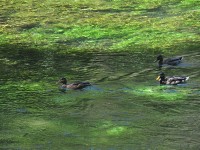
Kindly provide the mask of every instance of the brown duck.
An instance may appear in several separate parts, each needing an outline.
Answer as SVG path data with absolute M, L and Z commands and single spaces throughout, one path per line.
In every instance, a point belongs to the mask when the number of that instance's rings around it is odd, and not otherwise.
M 165 64 L 175 66 L 181 63 L 181 62 L 183 58 L 182 56 L 172 57 L 174 58 L 168 58 L 164 60 L 162 55 L 158 55 L 155 61 L 155 62 L 159 61 L 158 62 L 159 67 L 163 67 L 161 66 Z
M 88 82 L 82 82 L 78 81 L 74 83 L 68 84 L 67 83 L 67 79 L 66 78 L 62 78 L 57 82 L 61 84 L 60 89 L 62 90 L 71 89 L 75 90 L 82 89 L 88 86 L 90 86 L 92 85 Z

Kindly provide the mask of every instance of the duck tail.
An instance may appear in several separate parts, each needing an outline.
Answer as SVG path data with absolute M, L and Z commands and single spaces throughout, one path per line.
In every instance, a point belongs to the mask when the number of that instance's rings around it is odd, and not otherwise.
M 189 80 L 189 77 L 187 77 L 186 76 L 185 81 Z
M 86 86 L 90 86 L 93 85 L 89 82 L 84 82 L 82 83 Z
M 180 59 L 181 60 L 184 58 L 181 56 Z

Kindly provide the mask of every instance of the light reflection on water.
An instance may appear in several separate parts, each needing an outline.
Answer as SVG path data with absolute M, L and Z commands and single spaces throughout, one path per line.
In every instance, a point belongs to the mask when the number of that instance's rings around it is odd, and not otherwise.
M 154 58 L 154 54 L 148 54 L 149 57 L 141 53 L 124 53 L 106 54 L 98 53 L 65 55 L 67 56 L 56 55 L 52 53 L 22 53 L 10 56 L 2 55 L 7 59 L 1 59 L 1 89 L 0 104 L 1 112 L 0 117 L 3 123 L 1 123 L 1 134 L 5 136 L 0 136 L 1 148 L 16 149 L 104 149 L 165 149 L 179 149 L 191 147 L 196 148 L 200 146 L 198 142 L 200 138 L 198 124 L 200 123 L 198 103 L 199 93 L 198 65 L 190 65 L 190 61 L 194 64 L 199 62 L 198 57 L 192 58 L 188 55 L 182 65 L 172 68 L 163 66 L 162 71 L 167 72 L 167 74 L 188 75 L 192 76 L 187 84 L 175 86 L 159 86 L 155 79 L 160 71 L 153 62 Z M 94 85 L 83 90 L 79 91 L 68 90 L 64 93 L 59 91 L 56 83 L 59 78 L 65 76 L 72 82 L 79 80 L 89 81 Z

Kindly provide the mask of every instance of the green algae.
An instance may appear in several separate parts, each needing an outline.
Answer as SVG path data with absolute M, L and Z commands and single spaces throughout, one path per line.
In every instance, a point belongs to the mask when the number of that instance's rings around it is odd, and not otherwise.
M 131 93 L 131 94 L 139 96 L 143 96 L 150 100 L 157 101 L 182 101 L 187 98 L 187 97 L 190 92 L 190 90 L 188 89 L 182 89 L 177 87 L 171 86 L 148 86 L 144 87 L 138 86 L 140 87 L 134 87 L 134 89 L 132 90 L 126 90 L 127 93 Z

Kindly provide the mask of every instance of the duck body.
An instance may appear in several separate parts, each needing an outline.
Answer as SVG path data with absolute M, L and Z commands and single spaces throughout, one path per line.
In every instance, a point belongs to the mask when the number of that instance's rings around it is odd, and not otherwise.
M 185 83 L 188 79 L 189 81 L 189 77 L 187 76 L 188 77 L 184 76 L 177 76 L 165 77 L 165 74 L 163 73 L 161 73 L 157 78 L 156 80 L 160 81 L 160 84 L 163 85 L 175 85 Z
M 158 55 L 156 60 L 155 61 L 155 62 L 158 61 L 159 68 L 160 67 L 165 64 L 175 66 L 181 63 L 181 60 L 184 58 L 182 56 L 172 57 L 174 58 L 169 58 L 164 60 L 162 55 Z
M 67 89 L 69 89 L 78 90 L 79 88 L 79 90 L 84 88 L 88 86 L 91 86 L 91 83 L 87 82 L 83 82 L 79 81 L 75 82 L 76 83 L 67 84 L 67 82 L 66 78 L 61 78 L 59 81 L 60 85 L 61 84 L 60 88 L 62 92 L 63 91 Z
M 66 88 L 70 89 L 74 89 L 74 90 L 78 89 L 82 89 L 88 86 L 90 86 L 92 85 L 88 82 L 81 82 L 79 81 L 74 83 L 68 84 L 67 83 Z

